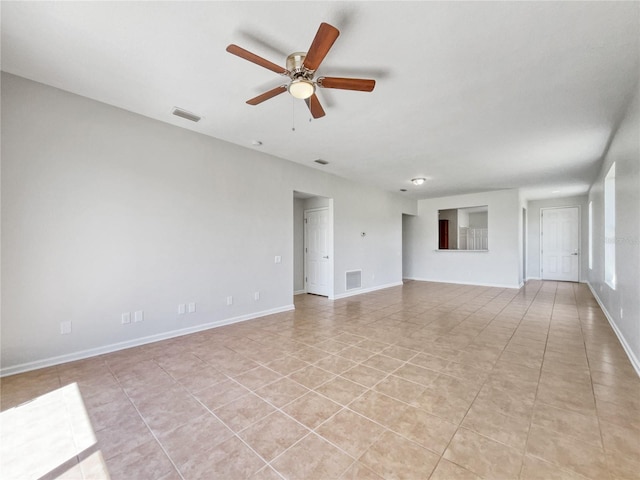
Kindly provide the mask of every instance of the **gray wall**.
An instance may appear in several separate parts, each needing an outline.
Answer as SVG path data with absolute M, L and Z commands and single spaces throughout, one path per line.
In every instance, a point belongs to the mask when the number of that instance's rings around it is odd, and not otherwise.
M 588 271 L 588 281 L 614 326 L 637 371 L 640 375 L 640 173 L 640 87 L 606 153 L 602 168 L 589 193 L 589 199 L 593 204 L 593 269 Z M 604 179 L 613 161 L 616 163 L 616 232 L 615 236 L 617 285 L 615 291 L 604 282 L 604 215 L 603 192 Z
M 293 257 L 294 271 L 294 293 L 303 291 L 304 289 L 304 234 L 304 199 L 300 198 L 294 198 L 294 253 Z
M 474 228 L 487 228 L 488 224 L 488 212 L 477 212 L 475 213 L 469 213 L 469 227 Z
M 545 208 L 578 206 L 580 209 L 580 282 L 586 282 L 587 278 L 588 252 L 588 200 L 586 195 L 581 196 L 567 197 L 533 201 L 528 202 L 527 207 L 527 278 L 534 279 L 540 278 L 541 258 L 540 253 L 541 209 Z
M 519 243 L 521 218 L 519 193 L 516 189 L 496 191 L 423 200 L 418 201 L 418 216 L 410 219 L 405 218 L 404 231 L 406 237 L 405 244 L 404 276 L 411 279 L 517 288 L 520 284 L 520 247 Z M 488 252 L 477 252 L 460 250 L 438 251 L 438 210 L 468 207 L 488 204 Z
M 344 294 L 344 271 L 363 268 L 363 289 L 374 289 L 402 282 L 402 212 L 416 212 L 416 202 L 309 168 L 173 126 L 21 78 L 2 73 L 2 374 L 6 374 L 104 352 L 229 322 L 292 308 L 294 285 L 294 190 L 334 198 L 334 294 Z M 121 325 L 122 312 L 145 311 L 144 322 Z M 197 302 L 197 313 L 177 315 L 178 303 Z M 60 335 L 60 322 L 72 321 L 72 334 Z M 226 296 L 234 296 L 233 306 L 226 306 Z M 364 249 L 360 231 L 368 231 Z M 282 256 L 282 264 L 274 264 L 275 255 Z

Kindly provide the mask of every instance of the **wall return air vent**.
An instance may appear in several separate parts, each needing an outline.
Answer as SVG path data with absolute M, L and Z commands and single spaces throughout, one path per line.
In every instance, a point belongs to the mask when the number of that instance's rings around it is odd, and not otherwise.
M 346 286 L 346 290 L 358 289 L 362 287 L 362 270 L 354 270 L 352 271 L 347 271 L 345 275 Z

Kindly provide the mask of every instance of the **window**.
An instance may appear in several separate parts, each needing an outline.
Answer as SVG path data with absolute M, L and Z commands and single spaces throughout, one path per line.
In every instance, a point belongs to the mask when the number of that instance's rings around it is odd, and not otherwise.
M 605 275 L 605 281 L 612 289 L 616 289 L 615 245 L 615 161 L 610 168 L 605 178 L 604 185 L 604 253 L 605 263 L 604 267 Z
M 589 202 L 589 270 L 593 270 L 593 202 Z

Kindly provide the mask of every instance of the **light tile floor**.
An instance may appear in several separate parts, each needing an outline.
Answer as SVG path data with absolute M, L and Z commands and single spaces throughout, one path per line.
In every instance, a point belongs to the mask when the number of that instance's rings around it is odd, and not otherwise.
M 586 285 L 533 281 L 518 290 L 419 282 L 336 301 L 309 295 L 295 297 L 296 310 L 85 360 L 4 378 L 1 383 L 3 410 L 73 381 L 78 383 L 113 479 L 421 479 L 640 479 L 640 380 Z

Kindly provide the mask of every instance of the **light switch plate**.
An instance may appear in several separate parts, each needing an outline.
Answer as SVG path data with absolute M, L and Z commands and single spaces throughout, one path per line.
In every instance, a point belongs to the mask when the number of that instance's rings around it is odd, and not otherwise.
M 178 314 L 180 314 L 181 315 L 186 313 L 186 305 L 184 304 L 179 304 L 178 307 Z
M 188 313 L 192 313 L 196 312 L 196 303 L 189 303 L 188 306 Z
M 60 333 L 64 335 L 65 334 L 70 334 L 72 330 L 72 322 L 70 321 L 64 321 L 60 323 Z
M 136 311 L 134 315 L 134 322 L 142 322 L 144 319 L 144 312 L 142 311 Z
M 131 316 L 130 312 L 125 312 L 127 313 L 123 313 L 121 317 L 121 323 L 123 324 L 127 324 L 131 323 Z

